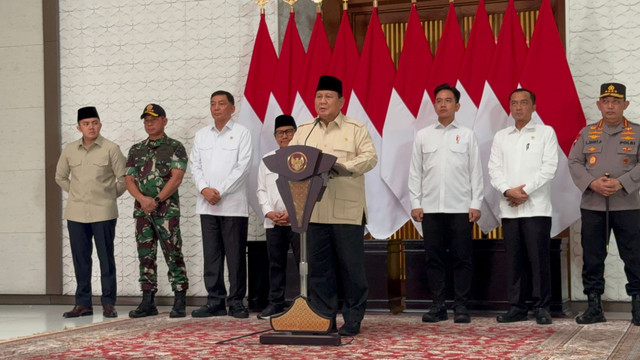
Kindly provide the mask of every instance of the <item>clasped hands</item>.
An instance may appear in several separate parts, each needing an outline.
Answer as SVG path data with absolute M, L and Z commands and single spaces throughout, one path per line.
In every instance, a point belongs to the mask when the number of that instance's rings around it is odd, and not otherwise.
M 281 213 L 280 213 L 273 211 L 268 212 L 265 216 L 266 217 L 273 221 L 275 225 L 287 225 L 290 223 L 288 213 L 286 210 Z
M 523 190 L 526 184 L 522 184 L 522 185 L 509 189 L 505 191 L 505 195 L 508 205 L 512 207 L 516 207 L 526 202 L 529 198 L 528 194 Z
M 589 188 L 599 194 L 606 197 L 610 196 L 614 194 L 618 191 L 622 189 L 623 187 L 619 180 L 615 178 L 611 178 L 604 176 L 596 179 L 590 183 Z
M 201 192 L 201 193 L 206 201 L 212 205 L 216 205 L 221 199 L 221 196 L 218 190 L 214 188 L 204 188 Z

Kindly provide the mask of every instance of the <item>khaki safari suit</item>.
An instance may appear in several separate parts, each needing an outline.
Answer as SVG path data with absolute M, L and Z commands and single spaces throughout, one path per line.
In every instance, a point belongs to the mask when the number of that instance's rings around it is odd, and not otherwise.
M 315 204 L 307 233 L 309 258 L 309 291 L 311 306 L 323 315 L 335 318 L 338 308 L 338 293 L 337 282 L 341 285 L 344 296 L 343 316 L 346 324 L 357 324 L 358 330 L 365 311 L 368 289 L 364 264 L 364 224 L 366 220 L 365 181 L 364 174 L 377 164 L 377 154 L 369 134 L 364 125 L 341 114 L 327 125 L 318 120 L 308 122 L 300 126 L 289 145 L 306 145 L 318 148 L 325 153 L 336 156 L 338 162 L 352 172 L 351 176 L 330 178 L 326 189 L 320 202 Z

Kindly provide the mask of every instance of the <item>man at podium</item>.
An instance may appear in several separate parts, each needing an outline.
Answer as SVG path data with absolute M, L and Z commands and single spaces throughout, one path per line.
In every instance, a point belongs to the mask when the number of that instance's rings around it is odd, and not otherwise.
M 337 157 L 337 162 L 345 168 L 352 175 L 331 178 L 322 197 L 313 210 L 307 232 L 309 267 L 309 298 L 311 306 L 322 315 L 335 318 L 338 311 L 338 290 L 344 297 L 342 312 L 345 323 L 339 330 L 340 335 L 351 336 L 358 334 L 365 311 L 368 292 L 364 262 L 364 227 L 366 223 L 366 210 L 364 174 L 377 164 L 377 154 L 369 133 L 363 124 L 343 115 L 341 109 L 345 101 L 342 92 L 342 82 L 334 77 L 325 75 L 320 77 L 316 92 L 315 109 L 319 117 L 301 125 L 289 145 L 305 145 L 315 147 L 326 153 Z

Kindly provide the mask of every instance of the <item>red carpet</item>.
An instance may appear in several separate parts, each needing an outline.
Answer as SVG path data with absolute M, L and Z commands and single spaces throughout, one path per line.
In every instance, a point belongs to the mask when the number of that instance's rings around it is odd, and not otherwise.
M 259 344 L 259 334 L 270 329 L 268 322 L 254 318 L 242 320 L 225 317 L 203 319 L 169 319 L 167 313 L 144 319 L 124 319 L 20 339 L 0 343 L 0 358 L 17 359 L 284 359 L 546 359 L 640 359 L 640 328 L 622 320 L 580 327 L 571 319 L 555 319 L 552 326 L 537 326 L 534 320 L 512 324 L 497 324 L 494 318 L 473 317 L 471 324 L 454 324 L 451 320 L 435 324 L 424 324 L 416 314 L 391 315 L 387 314 L 368 314 L 363 323 L 361 334 L 353 338 L 343 337 L 341 347 L 327 347 L 268 345 Z

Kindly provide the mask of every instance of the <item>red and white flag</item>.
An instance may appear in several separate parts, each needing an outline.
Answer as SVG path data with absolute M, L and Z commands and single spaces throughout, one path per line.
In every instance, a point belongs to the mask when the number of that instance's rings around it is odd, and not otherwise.
M 345 114 L 347 113 L 352 92 L 353 84 L 359 61 L 359 54 L 348 18 L 349 17 L 346 8 L 343 12 L 340 26 L 337 35 L 329 67 L 328 74 L 341 80 L 343 84 L 343 95 L 346 101 L 341 111 Z
M 467 127 L 472 128 L 482 96 L 488 73 L 495 48 L 495 41 L 492 29 L 489 22 L 489 18 L 485 8 L 484 0 L 480 0 L 477 9 L 461 67 L 458 76 L 458 84 L 456 86 L 461 93 L 461 106 L 456 115 L 456 119 Z
M 305 75 L 300 79 L 299 90 L 299 95 L 296 99 L 294 106 L 292 115 L 298 124 L 305 122 L 317 116 L 315 109 L 315 94 L 319 78 L 327 73 L 331 59 L 331 50 L 324 27 L 321 13 L 317 12 L 315 21 L 307 51 L 302 72 Z
M 374 7 L 364 43 L 361 57 L 354 81 L 353 90 L 347 115 L 352 118 L 362 122 L 367 127 L 380 158 L 382 133 L 392 90 L 395 73 L 395 69 L 378 16 L 378 8 Z M 369 211 L 367 228 L 373 237 L 379 239 L 385 239 L 390 236 L 406 222 L 407 216 L 399 201 L 380 176 L 380 162 L 374 169 L 365 174 L 366 194 Z
M 284 114 L 291 115 L 294 103 L 298 93 L 300 80 L 303 76 L 302 72 L 305 59 L 305 53 L 303 45 L 299 35 L 295 21 L 295 13 L 291 10 L 277 66 L 272 83 L 272 95 L 269 99 L 269 103 L 261 132 L 261 140 L 259 152 L 253 155 L 260 158 L 266 153 L 278 148 L 278 146 L 273 134 L 274 130 L 275 118 L 280 115 Z
M 585 118 L 556 25 L 549 0 L 543 0 L 533 33 L 529 50 L 520 80 L 521 86 L 536 93 L 536 113 L 544 124 L 552 126 L 555 130 L 561 150 L 559 154 L 558 169 L 551 185 L 551 196 L 553 212 L 551 235 L 555 236 L 568 227 L 580 217 L 579 209 L 581 193 L 574 184 L 569 173 L 567 157 L 576 135 L 586 124 Z M 558 101 L 558 94 L 561 94 L 562 101 Z
M 254 152 L 257 152 L 260 147 L 261 132 L 271 91 L 271 87 L 278 60 L 265 20 L 265 15 L 261 14 L 260 21 L 255 41 L 244 93 L 244 100 L 238 116 L 238 122 L 250 129 Z M 249 201 L 256 214 L 260 217 L 261 209 L 256 198 L 258 166 L 262 157 L 254 153 L 248 181 Z
M 499 226 L 499 211 L 500 195 L 491 185 L 487 167 L 493 138 L 496 132 L 508 126 L 510 109 L 509 104 L 509 94 L 517 87 L 526 57 L 527 51 L 526 41 L 514 4 L 513 0 L 510 0 L 505 13 L 491 64 L 488 73 L 473 129 L 478 141 L 484 172 L 484 199 L 481 218 L 477 223 L 485 233 Z
M 427 124 L 434 124 L 437 120 L 437 115 L 433 106 L 435 99 L 433 92 L 437 86 L 446 83 L 452 86 L 456 86 L 459 71 L 463 61 L 465 49 L 464 42 L 458 21 L 457 19 L 453 2 L 450 2 L 446 19 L 441 37 L 427 83 L 427 91 L 431 101 L 430 111 L 427 115 Z
M 403 207 L 406 215 L 404 222 L 410 219 L 411 206 L 408 189 L 408 178 L 412 149 L 413 140 L 418 129 L 426 126 L 425 111 L 424 105 L 430 103 L 429 97 L 426 93 L 427 80 L 432 66 L 433 57 L 414 3 L 411 10 L 398 67 L 384 124 L 382 140 L 382 152 L 379 156 L 381 177 L 392 191 Z M 424 121 L 420 124 L 417 120 L 421 113 Z

